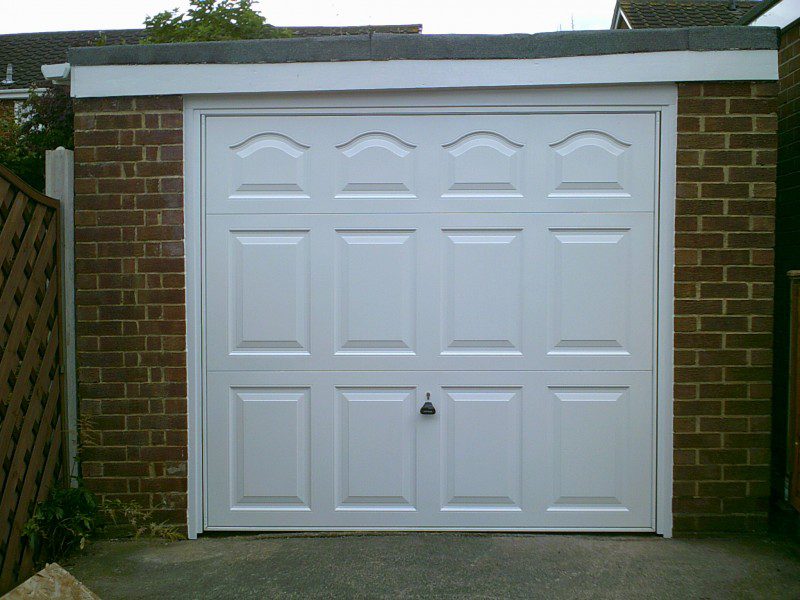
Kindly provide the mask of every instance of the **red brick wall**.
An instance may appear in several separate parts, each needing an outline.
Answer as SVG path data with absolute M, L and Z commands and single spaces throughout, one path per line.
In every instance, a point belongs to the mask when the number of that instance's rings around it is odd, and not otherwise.
M 775 84 L 765 83 L 679 84 L 679 121 L 676 220 L 675 319 L 674 522 L 676 531 L 758 531 L 766 526 L 769 493 L 771 378 L 776 144 Z
M 84 450 L 83 474 L 90 487 L 105 497 L 119 498 L 158 509 L 157 517 L 185 523 L 186 491 L 186 413 L 185 294 L 182 177 L 182 101 L 180 97 L 143 97 L 135 98 L 77 100 L 75 104 L 75 168 L 76 310 L 80 412 L 91 417 L 91 424 L 97 431 L 96 442 Z
M 676 232 L 675 439 L 675 531 L 756 530 L 765 526 L 769 486 L 773 248 L 776 145 L 773 85 L 760 83 L 680 84 Z M 107 496 L 134 499 L 146 506 L 165 506 L 162 516 L 184 523 L 186 479 L 186 401 L 181 108 L 180 98 L 125 98 L 116 100 L 81 100 L 76 103 L 76 259 L 80 397 L 82 414 L 91 414 L 100 442 L 85 451 L 84 473 L 90 486 Z

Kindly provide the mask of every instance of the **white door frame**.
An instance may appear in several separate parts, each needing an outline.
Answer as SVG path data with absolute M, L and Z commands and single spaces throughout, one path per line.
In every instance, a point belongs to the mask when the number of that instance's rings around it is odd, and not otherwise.
M 186 267 L 188 436 L 187 492 L 188 535 L 193 539 L 204 530 L 203 497 L 203 393 L 205 382 L 203 359 L 202 310 L 203 239 L 204 213 L 202 202 L 202 123 L 205 115 L 236 111 L 273 114 L 322 113 L 334 109 L 338 114 L 358 107 L 360 111 L 383 108 L 413 113 L 423 107 L 452 112 L 479 112 L 531 108 L 539 112 L 585 111 L 656 112 L 659 125 L 658 204 L 656 229 L 657 249 L 655 260 L 657 283 L 654 350 L 655 431 L 655 532 L 666 537 L 672 536 L 673 396 L 674 232 L 677 129 L 677 86 L 673 84 L 651 85 L 496 89 L 484 91 L 465 90 L 453 91 L 342 92 L 288 95 L 284 94 L 236 95 L 225 94 L 184 97 L 184 212 Z

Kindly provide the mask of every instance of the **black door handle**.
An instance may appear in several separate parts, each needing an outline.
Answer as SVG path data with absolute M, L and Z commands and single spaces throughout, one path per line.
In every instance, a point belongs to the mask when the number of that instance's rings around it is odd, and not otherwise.
M 436 414 L 436 410 L 434 406 L 430 401 L 430 394 L 429 391 L 426 395 L 426 401 L 423 405 L 420 410 L 420 414 L 427 415 L 431 415 Z

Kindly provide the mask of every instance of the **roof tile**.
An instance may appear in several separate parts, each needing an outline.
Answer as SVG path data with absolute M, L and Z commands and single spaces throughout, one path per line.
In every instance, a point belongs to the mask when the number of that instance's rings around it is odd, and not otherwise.
M 44 86 L 46 82 L 41 73 L 41 65 L 66 62 L 68 48 L 108 45 L 138 44 L 144 36 L 145 29 L 127 29 L 125 30 L 107 30 L 28 33 L 0 35 L 0 80 L 5 77 L 6 67 L 9 63 L 13 65 L 13 84 L 0 84 L 0 89 L 25 89 L 31 86 Z M 421 33 L 422 25 L 385 25 L 385 26 L 287 27 L 295 37 L 304 37 L 354 35 L 377 33 L 414 34 Z
M 738 0 L 734 3 L 730 0 L 620 0 L 619 6 L 633 29 L 659 28 L 669 28 L 699 26 L 717 26 L 734 25 L 758 2 L 751 0 Z

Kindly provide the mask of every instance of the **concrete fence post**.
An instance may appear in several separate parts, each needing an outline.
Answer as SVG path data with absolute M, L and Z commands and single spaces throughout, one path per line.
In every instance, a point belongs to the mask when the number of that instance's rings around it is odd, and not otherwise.
M 61 147 L 46 152 L 46 195 L 59 201 L 61 208 L 61 225 L 62 265 L 62 289 L 64 324 L 63 355 L 62 368 L 64 376 L 64 384 L 67 436 L 70 476 L 76 476 L 77 434 L 77 414 L 78 416 L 75 329 L 74 260 L 74 162 L 73 151 Z

